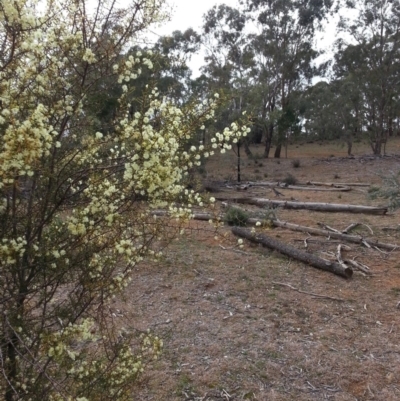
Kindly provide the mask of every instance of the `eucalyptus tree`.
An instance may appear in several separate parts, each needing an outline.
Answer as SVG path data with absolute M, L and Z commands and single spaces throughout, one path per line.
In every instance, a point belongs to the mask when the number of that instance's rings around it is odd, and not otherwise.
M 329 81 L 331 82 L 320 81 L 303 93 L 302 98 L 302 104 L 304 123 L 304 128 L 307 135 L 317 139 L 330 140 L 340 139 L 347 143 L 347 155 L 351 155 L 354 138 L 356 138 L 361 135 L 360 124 L 360 102 L 359 93 L 353 81 L 346 78 L 341 80 L 339 79 Z
M 246 7 L 247 14 L 258 27 L 259 33 L 252 36 L 252 44 L 255 51 L 257 66 L 257 81 L 263 83 L 265 89 L 261 90 L 259 115 L 261 119 L 266 121 L 266 145 L 264 155 L 268 157 L 272 139 L 276 136 L 277 146 L 274 157 L 280 157 L 282 145 L 289 135 L 288 130 L 291 126 L 289 116 L 294 109 L 291 105 L 293 93 L 304 87 L 316 75 L 317 71 L 312 62 L 318 56 L 318 52 L 314 49 L 314 39 L 316 30 L 320 28 L 322 21 L 332 5 L 331 0 L 272 0 L 268 1 L 254 0 L 242 0 Z
M 387 137 L 393 130 L 393 121 L 399 117 L 396 105 L 400 86 L 399 64 L 400 60 L 400 3 L 395 0 L 359 0 L 346 2 L 348 6 L 355 10 L 357 17 L 353 20 L 342 18 L 341 23 L 342 30 L 348 32 L 356 43 L 351 51 L 357 51 L 357 62 L 353 61 L 348 68 L 348 74 L 352 74 L 352 78 L 361 81 L 366 111 L 364 123 L 367 127 L 369 135 L 371 148 L 374 154 L 380 155 L 384 149 Z M 356 77 L 360 72 L 362 77 Z
M 187 102 L 191 94 L 191 90 L 192 72 L 188 64 L 192 57 L 199 51 L 201 39 L 200 35 L 190 27 L 184 31 L 174 31 L 171 35 L 161 36 L 152 49 L 157 56 L 158 54 L 156 68 L 158 75 L 156 78 L 158 90 L 161 94 L 178 103 L 182 103 Z
M 135 79 L 126 83 L 128 90 L 127 96 L 131 103 L 130 110 L 131 116 L 142 108 L 141 102 L 142 94 L 147 91 L 151 91 L 156 87 L 159 94 L 174 103 L 182 105 L 188 102 L 191 97 L 192 86 L 191 71 L 188 65 L 188 61 L 199 50 L 200 36 L 190 28 L 185 31 L 175 31 L 170 35 L 162 36 L 151 46 L 143 46 L 137 45 L 130 47 L 127 52 L 118 56 L 119 62 L 129 62 L 129 59 L 143 53 L 151 52 L 154 65 L 153 70 L 142 68 Z M 88 110 L 97 122 L 99 130 L 108 133 L 112 132 L 119 104 L 118 100 L 122 93 L 121 86 L 114 76 L 104 78 L 96 83 L 98 90 L 90 97 Z
M 333 75 L 337 90 L 337 106 L 341 114 L 339 116 L 343 124 L 342 130 L 348 146 L 348 154 L 351 154 L 353 139 L 362 136 L 367 132 L 368 104 L 370 97 L 369 93 L 370 89 L 368 78 L 370 71 L 366 62 L 364 51 L 360 45 L 351 45 L 343 46 L 343 41 L 337 41 L 337 51 L 334 56 Z
M 228 101 L 228 107 L 221 110 L 220 120 L 214 128 L 221 129 L 220 125 L 230 123 L 250 109 L 250 94 L 253 84 L 251 80 L 250 71 L 253 65 L 253 52 L 249 45 L 245 31 L 246 23 L 246 15 L 239 10 L 223 4 L 213 7 L 204 16 L 202 39 L 206 54 L 205 59 L 205 64 L 202 69 L 204 76 L 208 78 L 209 89 L 220 91 Z M 238 149 L 243 141 L 247 155 L 252 156 L 246 139 L 238 143 Z

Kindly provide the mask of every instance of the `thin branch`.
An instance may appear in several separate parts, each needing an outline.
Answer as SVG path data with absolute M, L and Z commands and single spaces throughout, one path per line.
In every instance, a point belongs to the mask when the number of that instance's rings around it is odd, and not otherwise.
M 350 264 L 357 269 L 364 273 L 368 275 L 371 275 L 370 268 L 367 266 L 361 263 L 354 260 L 348 259 L 350 260 L 345 260 L 345 262 Z
M 362 223 L 352 223 L 341 232 L 345 234 L 346 234 L 350 232 L 353 229 L 359 226 L 363 226 L 367 227 L 371 234 L 374 235 L 374 233 L 370 226 L 366 224 Z
M 246 255 L 249 255 L 249 253 L 236 249 L 232 248 L 234 247 L 230 248 L 227 248 L 221 245 L 219 245 L 220 248 L 224 250 L 228 250 L 239 253 Z
M 340 231 L 333 228 L 323 223 L 319 222 L 317 224 L 324 229 L 340 234 L 342 233 Z
M 304 291 L 294 287 L 291 285 L 286 283 L 276 282 L 272 282 L 272 284 L 283 286 L 287 287 L 297 292 L 315 297 L 317 298 L 334 300 L 340 302 L 346 302 L 347 300 L 345 299 L 327 296 Z

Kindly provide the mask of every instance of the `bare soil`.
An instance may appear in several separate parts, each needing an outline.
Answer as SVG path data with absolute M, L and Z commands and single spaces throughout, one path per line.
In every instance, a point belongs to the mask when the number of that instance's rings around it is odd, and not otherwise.
M 158 263 L 146 263 L 137 268 L 136 277 L 123 299 L 115 302 L 114 311 L 121 324 L 143 330 L 149 329 L 164 340 L 164 351 L 160 359 L 148 366 L 138 385 L 134 400 L 292 400 L 301 401 L 400 400 L 400 251 L 389 252 L 350 244 L 351 250 L 343 252 L 346 258 L 353 258 L 369 266 L 372 274 L 367 276 L 358 271 L 348 280 L 289 259 L 273 251 L 244 242 L 244 247 L 239 249 L 237 240 L 227 227 L 219 229 L 217 237 L 210 223 L 193 221 L 184 234 L 165 250 L 163 259 Z M 354 158 L 347 158 L 343 148 L 311 144 L 289 148 L 289 159 L 242 160 L 244 180 L 283 180 L 289 172 L 300 181 L 365 182 L 380 186 L 382 180 L 378 173 L 398 170 L 400 161 L 396 154 L 400 147 L 397 140 L 389 149 L 393 153 L 390 157 L 372 158 L 363 154 L 369 150 L 361 147 Z M 383 216 L 302 211 L 277 210 L 278 217 L 293 223 L 315 227 L 319 221 L 341 231 L 352 222 L 364 223 L 356 230 L 361 235 L 372 236 L 385 242 L 400 244 L 400 231 L 386 231 L 384 227 L 396 227 L 400 222 L 400 211 Z M 386 199 L 370 200 L 367 187 L 353 187 L 352 191 L 344 193 L 282 190 L 285 199 L 370 205 L 387 204 Z M 261 228 L 263 232 L 302 249 L 307 237 L 308 251 L 332 259 L 339 242 L 322 237 L 315 237 L 282 229 Z M 235 155 L 230 153 L 209 161 L 204 174 L 207 180 L 235 178 Z M 248 195 L 276 198 L 271 188 L 248 189 Z M 314 297 L 312 293 L 339 298 L 343 301 Z M 300 159 L 300 167 L 293 168 L 293 159 Z M 300 292 L 278 283 L 291 285 Z

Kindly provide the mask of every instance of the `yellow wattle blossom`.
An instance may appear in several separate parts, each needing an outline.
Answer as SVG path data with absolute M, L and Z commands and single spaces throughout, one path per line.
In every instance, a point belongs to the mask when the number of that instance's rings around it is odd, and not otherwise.
M 161 258 L 157 244 L 182 231 L 181 224 L 192 217 L 194 207 L 203 206 L 206 199 L 188 187 L 186 179 L 191 168 L 213 153 L 210 147 L 192 140 L 214 118 L 218 102 L 217 94 L 197 104 L 182 106 L 160 96 L 158 88 L 149 85 L 139 102 L 141 109 L 132 114 L 131 84 L 144 72 L 151 75 L 155 58 L 149 51 L 124 56 L 124 52 L 138 31 L 164 18 L 163 0 L 127 1 L 123 9 L 115 2 L 102 1 L 96 16 L 85 10 L 86 3 L 73 0 L 2 0 L 0 7 L 0 34 L 3 52 L 0 61 L 0 294 L 7 312 L 2 319 L 2 341 L 16 349 L 18 362 L 10 355 L 4 355 L 5 388 L 0 388 L 0 399 L 5 398 L 5 390 L 33 399 L 37 391 L 50 401 L 88 401 L 92 399 L 130 400 L 132 386 L 149 361 L 159 356 L 163 341 L 148 333 L 133 347 L 135 335 L 111 328 L 109 308 L 112 298 L 123 291 L 134 276 L 135 268 L 142 260 Z M 119 82 L 121 91 L 115 116 L 106 128 L 99 122 L 97 106 L 110 84 Z M 237 122 L 211 138 L 212 147 L 224 151 L 248 131 Z M 162 218 L 154 217 L 160 207 L 167 213 Z M 92 320 L 93 316 L 102 317 L 98 323 Z

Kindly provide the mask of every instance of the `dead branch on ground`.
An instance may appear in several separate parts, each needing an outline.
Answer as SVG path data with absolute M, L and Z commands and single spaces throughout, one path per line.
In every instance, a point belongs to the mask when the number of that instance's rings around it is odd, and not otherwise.
M 312 234 L 324 236 L 331 238 L 343 240 L 351 243 L 362 244 L 370 248 L 372 246 L 384 249 L 391 251 L 400 249 L 400 246 L 398 245 L 383 243 L 379 241 L 368 238 L 363 238 L 362 236 L 356 235 L 343 234 L 326 230 L 303 226 L 283 221 L 278 220 L 274 220 L 270 223 L 277 227 L 286 228 L 295 231 L 303 232 L 308 234 Z
M 307 181 L 306 184 L 307 185 L 323 186 L 336 187 L 350 186 L 367 187 L 371 186 L 371 184 L 369 183 L 344 183 L 336 182 L 338 183 L 323 182 L 311 181 Z
M 342 231 L 343 234 L 347 234 L 348 233 L 355 228 L 359 226 L 364 226 L 369 230 L 372 235 L 374 235 L 373 231 L 369 225 L 362 223 L 352 223 Z
M 388 207 L 376 207 L 359 205 L 327 203 L 305 202 L 301 202 L 278 200 L 264 198 L 248 197 L 237 197 L 233 198 L 219 197 L 217 199 L 221 201 L 226 201 L 254 205 L 262 207 L 266 206 L 272 208 L 281 207 L 284 209 L 292 209 L 299 210 L 303 209 L 324 212 L 336 212 L 359 213 L 378 215 L 385 215 L 388 211 Z
M 350 264 L 355 268 L 367 275 L 371 275 L 372 274 L 369 267 L 366 265 L 353 259 L 347 259 L 343 262 Z
M 341 302 L 345 302 L 347 300 L 340 298 L 332 297 L 324 295 L 316 294 L 314 293 L 301 290 L 291 285 L 286 283 L 276 282 L 273 281 L 272 284 L 277 285 L 284 286 L 289 288 L 297 292 L 304 294 L 323 299 L 327 299 Z

